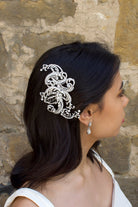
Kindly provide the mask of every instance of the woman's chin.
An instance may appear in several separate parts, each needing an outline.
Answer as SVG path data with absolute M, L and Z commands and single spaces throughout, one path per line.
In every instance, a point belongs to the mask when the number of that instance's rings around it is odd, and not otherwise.
M 116 132 L 115 131 L 113 136 L 115 136 L 119 135 L 120 131 L 120 127 Z

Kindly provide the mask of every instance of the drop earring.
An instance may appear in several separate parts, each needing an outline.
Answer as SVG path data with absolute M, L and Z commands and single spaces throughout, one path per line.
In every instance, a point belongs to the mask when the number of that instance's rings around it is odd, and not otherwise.
M 87 134 L 90 135 L 91 134 L 91 130 L 90 127 L 92 126 L 92 122 L 90 121 L 88 125 Z

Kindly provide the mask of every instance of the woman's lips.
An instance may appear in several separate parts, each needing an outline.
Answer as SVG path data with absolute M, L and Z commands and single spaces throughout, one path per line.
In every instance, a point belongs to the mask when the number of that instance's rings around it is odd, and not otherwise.
M 125 120 L 123 118 L 122 122 L 123 124 Z

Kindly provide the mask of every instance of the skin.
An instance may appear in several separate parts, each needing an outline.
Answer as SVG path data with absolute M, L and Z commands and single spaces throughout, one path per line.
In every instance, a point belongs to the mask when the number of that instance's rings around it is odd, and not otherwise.
M 103 98 L 103 108 L 101 112 L 99 109 L 98 104 L 91 104 L 86 107 L 80 116 L 80 129 L 82 149 L 82 160 L 79 166 L 74 170 L 67 174 L 63 177 L 58 179 L 49 181 L 39 188 L 35 190 L 37 190 L 47 197 L 55 207 L 91 207 L 101 207 L 101 203 L 103 207 L 111 207 L 112 205 L 113 181 L 111 176 L 107 170 L 103 167 L 102 173 L 95 161 L 93 164 L 87 156 L 87 153 L 91 147 L 96 141 L 105 137 L 109 137 L 116 136 L 119 132 L 123 120 L 125 116 L 124 108 L 126 107 L 129 101 L 127 97 L 123 95 L 120 88 L 122 84 L 122 80 L 120 74 L 118 73 L 115 78 L 112 86 L 106 93 Z M 34 203 L 28 199 L 22 197 L 18 197 L 13 203 L 10 207 L 37 207 Z M 92 133 L 89 135 L 86 133 L 90 120 L 92 123 L 91 129 Z

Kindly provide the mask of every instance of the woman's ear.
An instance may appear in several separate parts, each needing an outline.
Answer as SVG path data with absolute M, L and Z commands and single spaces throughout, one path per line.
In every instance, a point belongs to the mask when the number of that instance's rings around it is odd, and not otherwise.
M 85 108 L 80 115 L 80 119 L 79 117 L 80 122 L 87 126 L 88 126 L 90 120 L 92 120 L 93 111 L 91 106 L 89 106 Z

